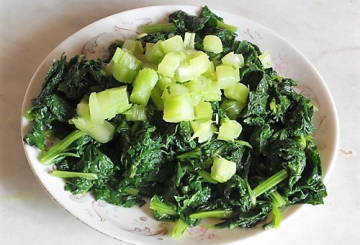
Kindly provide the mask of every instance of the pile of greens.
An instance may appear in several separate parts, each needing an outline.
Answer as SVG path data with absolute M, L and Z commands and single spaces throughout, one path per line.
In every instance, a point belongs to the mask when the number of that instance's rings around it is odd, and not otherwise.
M 31 101 L 33 105 L 24 115 L 33 122 L 32 127 L 23 140 L 28 144 L 36 147 L 43 151 L 39 159 L 45 164 L 54 164 L 57 169 L 49 174 L 65 178 L 65 189 L 75 194 L 91 192 L 96 199 L 125 207 L 145 204 L 145 198 L 151 198 L 150 205 L 156 219 L 178 221 L 172 236 L 179 237 L 187 227 L 196 226 L 204 218 L 219 218 L 219 222 L 213 227 L 224 228 L 251 228 L 272 214 L 272 221 L 263 227 L 278 227 L 280 220 L 280 211 L 283 207 L 299 203 L 322 204 L 327 194 L 322 179 L 321 159 L 313 139 L 314 127 L 312 120 L 315 108 L 308 99 L 296 93 L 292 88 L 297 84 L 292 79 L 280 77 L 271 67 L 264 67 L 259 57 L 262 53 L 257 46 L 247 41 L 239 41 L 233 27 L 226 24 L 205 6 L 197 17 L 181 11 L 169 15 L 169 23 L 143 27 L 148 34 L 135 37 L 145 48 L 147 43 L 154 43 L 175 35 L 184 36 L 186 32 L 195 33 L 195 49 L 206 52 L 213 61 L 217 62 L 229 52 L 244 55 L 244 64 L 239 70 L 241 82 L 249 88 L 247 104 L 241 112 L 235 115 L 235 120 L 244 127 L 238 139 L 231 141 L 218 140 L 215 135 L 208 141 L 199 144 L 194 137 L 190 122 L 169 123 L 163 120 L 161 111 L 150 100 L 147 106 L 146 120 L 128 121 L 124 114 L 118 114 L 109 121 L 115 128 L 113 139 L 106 143 L 99 142 L 69 123 L 70 119 L 76 117 L 78 104 L 91 93 L 125 85 L 106 73 L 103 64 L 109 62 L 117 47 L 122 47 L 123 41 L 116 41 L 109 47 L 110 60 L 86 60 L 82 54 L 67 60 L 65 54 L 53 64 L 47 73 L 39 96 Z M 214 159 L 219 156 L 236 164 L 236 172 L 228 181 L 220 182 L 211 177 L 211 169 Z M 203 38 L 210 34 L 220 37 L 224 50 L 218 54 L 204 51 Z M 214 113 L 213 121 L 234 116 L 222 105 L 222 101 L 210 102 Z M 60 141 L 52 147 L 51 144 L 56 138 Z

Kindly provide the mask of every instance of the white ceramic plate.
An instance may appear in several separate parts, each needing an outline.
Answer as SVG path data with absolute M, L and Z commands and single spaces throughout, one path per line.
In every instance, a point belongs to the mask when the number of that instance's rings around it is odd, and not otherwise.
M 235 242 L 263 232 L 261 228 L 246 230 L 236 229 L 208 230 L 200 226 L 187 230 L 181 240 L 173 240 L 170 235 L 173 224 L 155 221 L 148 206 L 141 208 L 136 207 L 129 209 L 118 207 L 102 202 L 95 201 L 90 194 L 78 198 L 64 191 L 64 183 L 62 179 L 50 176 L 48 172 L 51 167 L 44 166 L 38 160 L 39 151 L 27 145 L 23 145 L 32 170 L 48 193 L 65 209 L 86 224 L 103 233 L 120 240 L 133 244 L 177 244 L 181 243 L 190 245 L 195 244 L 221 244 Z M 245 39 L 258 45 L 262 51 L 268 50 L 272 57 L 275 69 L 280 75 L 291 77 L 299 83 L 298 92 L 310 98 L 319 111 L 315 115 L 314 123 L 317 128 L 315 138 L 318 145 L 323 163 L 325 182 L 331 172 L 338 148 L 338 121 L 333 101 L 324 81 L 310 62 L 297 50 L 286 41 L 270 30 L 254 22 L 239 16 L 221 11 L 213 10 L 216 14 L 223 17 L 225 22 L 238 27 L 239 39 Z M 197 14 L 201 8 L 190 6 L 154 6 L 127 11 L 104 18 L 82 29 L 64 41 L 50 53 L 37 70 L 30 83 L 25 96 L 21 115 L 31 106 L 30 100 L 39 94 L 44 77 L 53 60 L 59 58 L 64 51 L 68 58 L 83 53 L 89 58 L 103 58 L 108 55 L 107 48 L 110 42 L 116 39 L 127 39 L 137 34 L 139 27 L 146 24 L 166 21 L 169 14 L 180 9 L 190 14 Z M 284 210 L 282 219 L 286 220 L 299 209 L 299 205 Z M 29 122 L 22 117 L 22 137 L 26 134 L 29 128 Z M 280 229 L 286 229 L 283 223 Z

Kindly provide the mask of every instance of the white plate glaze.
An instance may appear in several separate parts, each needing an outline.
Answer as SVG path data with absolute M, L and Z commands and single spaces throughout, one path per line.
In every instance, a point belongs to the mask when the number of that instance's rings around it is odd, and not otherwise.
M 50 176 L 47 172 L 52 168 L 43 165 L 38 161 L 39 151 L 29 146 L 24 144 L 24 149 L 32 170 L 45 189 L 53 198 L 57 202 L 70 213 L 86 224 L 103 233 L 122 241 L 134 244 L 194 244 L 222 244 L 235 242 L 265 232 L 260 228 L 246 230 L 236 229 L 208 230 L 200 226 L 187 230 L 182 238 L 178 240 L 172 239 L 170 235 L 173 225 L 172 223 L 160 222 L 153 220 L 151 212 L 147 205 L 141 208 L 136 207 L 129 209 L 118 207 L 102 202 L 95 201 L 91 195 L 76 197 L 63 190 L 64 186 L 63 180 Z M 223 17 L 225 22 L 238 27 L 238 38 L 247 40 L 259 46 L 262 51 L 268 50 L 272 57 L 275 69 L 280 75 L 292 78 L 298 82 L 297 91 L 310 99 L 319 110 L 315 115 L 314 121 L 316 128 L 315 139 L 320 151 L 323 163 L 325 183 L 329 176 L 336 158 L 338 146 L 338 120 L 335 107 L 332 98 L 324 81 L 311 63 L 294 47 L 275 33 L 264 27 L 248 19 L 229 13 L 213 10 L 217 14 Z M 65 52 L 68 58 L 81 53 L 85 54 L 87 58 L 103 58 L 108 55 L 107 48 L 110 42 L 116 39 L 125 39 L 133 36 L 138 33 L 138 29 L 141 25 L 166 21 L 169 14 L 180 9 L 190 14 L 197 14 L 201 8 L 192 6 L 153 6 L 127 11 L 110 16 L 93 23 L 77 32 L 64 41 L 47 56 L 34 75 L 30 83 L 25 96 L 22 109 L 22 115 L 31 105 L 30 101 L 39 94 L 44 77 L 54 59 L 59 59 L 61 53 Z M 298 213 L 300 205 L 284 209 L 283 220 L 288 220 L 293 214 Z M 31 124 L 22 116 L 22 137 L 26 134 Z M 286 229 L 283 222 L 280 229 Z

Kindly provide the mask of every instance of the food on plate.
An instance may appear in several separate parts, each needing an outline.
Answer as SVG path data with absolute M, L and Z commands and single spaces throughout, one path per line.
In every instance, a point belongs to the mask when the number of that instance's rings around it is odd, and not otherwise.
M 148 197 L 155 219 L 177 221 L 171 236 L 178 239 L 188 227 L 194 227 L 206 218 L 215 218 L 219 221 L 207 228 L 251 228 L 271 217 L 262 227 L 267 228 L 278 227 L 281 219 L 281 209 L 287 206 L 301 203 L 322 204 L 327 192 L 322 180 L 322 169 L 320 156 L 312 135 L 315 130 L 312 119 L 316 109 L 310 100 L 294 91 L 295 81 L 290 78 L 281 77 L 272 67 L 271 54 L 252 43 L 237 39 L 236 27 L 229 25 L 205 6 L 198 16 L 189 15 L 181 10 L 170 14 L 168 23 L 143 26 L 143 33 L 128 40 L 115 40 L 109 47 L 109 60 L 88 60 L 81 54 L 67 60 L 66 53 L 53 63 L 45 77 L 39 96 L 32 100 L 32 107 L 26 111 L 25 117 L 32 122 L 32 127 L 24 138 L 25 143 L 40 149 L 39 161 L 55 168 L 48 174 L 65 179 L 65 190 L 76 195 L 91 192 L 95 199 L 129 208 L 138 205 L 143 205 Z

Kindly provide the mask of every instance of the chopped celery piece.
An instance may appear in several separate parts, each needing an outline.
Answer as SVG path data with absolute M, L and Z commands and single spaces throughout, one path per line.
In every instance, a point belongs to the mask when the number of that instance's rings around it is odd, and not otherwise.
M 236 120 L 232 120 L 226 118 L 221 120 L 221 125 L 219 128 L 218 136 L 217 139 L 227 141 L 232 141 L 239 137 L 240 134 L 242 130 L 242 127 L 240 123 L 239 124 Z
M 161 42 L 161 46 L 164 53 L 167 54 L 171 52 L 174 52 L 183 51 L 185 47 L 184 44 L 182 37 L 180 35 L 176 35 L 172 37 L 165 40 Z
M 159 64 L 163 58 L 164 58 L 165 54 L 162 49 L 161 45 L 162 41 L 158 41 L 156 44 L 148 43 L 146 45 L 145 56 L 148 61 L 155 64 Z
M 226 98 L 230 99 L 235 100 L 241 103 L 246 104 L 247 102 L 249 90 L 249 88 L 245 85 L 242 83 L 238 82 L 225 89 L 224 90 L 224 94 Z
M 201 86 L 201 84 L 198 84 L 202 82 L 198 80 L 200 79 L 196 79 L 192 80 L 188 81 L 190 82 L 184 83 L 184 86 L 191 92 L 197 92 L 199 90 L 199 86 Z
M 136 76 L 139 70 L 141 69 L 142 63 L 141 61 L 129 52 L 120 48 L 117 48 L 112 59 L 107 68 L 107 72 L 111 74 L 115 77 L 115 79 L 121 82 L 130 83 L 132 83 Z
M 171 83 L 164 89 L 162 95 L 162 99 L 165 101 L 172 97 L 182 94 L 187 93 L 189 93 L 189 91 L 185 85 L 173 82 L 172 83 Z
M 120 63 L 125 55 L 127 54 L 127 52 L 118 47 L 117 47 L 114 54 L 113 55 L 111 61 L 113 61 L 115 63 Z
M 118 47 L 115 52 L 113 58 L 112 56 L 112 61 L 116 64 L 122 64 L 120 65 L 128 69 L 133 70 L 140 69 L 141 65 L 141 62 L 133 55 L 129 52 Z
M 172 78 L 158 74 L 159 79 L 157 85 L 155 86 L 159 87 L 159 89 L 163 91 L 164 90 L 172 83 L 173 83 L 173 82 Z
M 224 65 L 220 65 L 216 67 L 216 75 L 217 79 L 220 89 L 224 89 L 228 88 L 232 85 L 236 83 L 240 80 L 239 69 L 231 67 L 231 66 Z
M 142 54 L 144 51 L 143 47 L 140 41 L 135 40 L 131 39 L 126 39 L 122 47 L 122 49 L 128 50 L 130 52 L 136 56 L 138 54 Z
M 164 101 L 164 112 L 163 119 L 167 122 L 174 122 L 189 121 L 194 120 L 194 110 L 191 97 L 190 97 L 189 93 L 183 93 L 178 95 L 169 97 L 169 98 Z
M 184 36 L 184 47 L 190 49 L 194 49 L 195 39 L 195 33 L 192 33 L 186 32 Z
M 149 68 L 154 70 L 157 71 L 158 67 L 156 64 L 149 62 L 146 60 L 145 61 L 141 61 L 143 62 L 142 64 L 142 68 Z
M 92 92 L 89 97 L 89 103 L 88 105 L 91 117 L 91 120 L 95 123 L 99 123 L 99 124 L 103 123 L 104 119 L 106 119 L 103 114 L 101 108 L 101 107 L 97 98 L 96 92 Z M 79 116 L 79 113 L 78 114 Z
M 171 78 L 174 77 L 175 72 L 178 67 L 179 66 L 181 61 L 186 57 L 183 53 L 179 52 L 169 52 L 171 53 L 167 53 L 158 66 L 158 73 L 162 75 L 167 76 Z
M 216 78 L 215 66 L 213 62 L 210 62 L 208 67 L 207 71 L 205 71 L 202 75 L 207 78 L 214 81 L 218 78 Z
M 149 68 L 145 68 L 141 70 L 140 70 L 133 84 L 134 86 L 132 92 L 130 96 L 130 102 L 142 105 L 146 106 L 151 95 L 151 92 L 158 80 L 158 76 L 155 70 Z
M 226 112 L 226 113 L 230 120 L 231 119 L 237 119 L 238 116 L 243 109 L 244 107 L 245 109 L 246 104 L 238 102 L 239 101 L 231 100 L 224 100 L 221 105 L 221 109 Z
M 117 81 L 123 82 L 126 83 L 132 83 L 136 76 L 138 72 L 138 70 L 132 70 L 125 67 L 120 64 L 118 64 L 114 63 L 111 67 L 111 73 Z
M 78 117 L 75 117 L 69 120 L 69 124 L 70 123 L 74 124 L 76 128 L 85 133 L 96 140 L 102 143 L 105 143 L 111 140 L 113 136 L 114 132 L 115 129 L 113 125 L 107 121 L 103 119 L 102 121 L 98 122 L 94 122 L 91 118 L 90 113 L 89 104 L 83 101 L 79 103 L 77 107 Z
M 207 80 L 211 82 L 209 83 L 206 84 L 206 89 L 207 90 L 203 91 L 203 99 L 206 101 L 221 101 L 222 93 L 218 83 L 216 82 L 212 82 L 211 80 Z
M 264 68 L 264 69 L 271 68 L 272 66 L 272 60 L 269 52 L 267 51 L 263 52 L 260 56 L 259 54 L 259 58 Z
M 149 66 L 158 68 L 157 67 L 157 65 L 155 64 L 153 64 L 149 62 L 148 61 L 146 58 L 145 54 L 143 53 L 136 53 L 132 54 L 141 62 L 141 68 L 149 67 Z
M 193 139 L 198 138 L 198 142 L 201 143 L 205 142 L 210 140 L 214 134 L 216 130 L 216 127 L 212 124 L 213 122 L 209 120 L 209 121 L 204 122 L 190 121 L 190 124 L 192 129 L 194 133 L 192 137 Z
M 179 82 L 185 82 L 190 80 L 194 78 L 195 77 L 195 73 L 194 70 L 189 63 L 190 62 L 181 62 L 179 66 L 177 68 L 174 75 L 175 80 Z
M 195 106 L 199 104 L 199 102 L 203 100 L 202 91 L 203 93 L 202 87 L 202 83 L 198 80 L 192 80 L 186 83 L 185 82 L 185 87 L 188 89 L 194 105 Z
M 192 57 L 189 61 L 190 65 L 192 68 L 195 76 L 198 76 L 206 72 L 210 69 L 211 69 L 211 61 L 210 61 L 208 56 L 206 53 L 199 51 L 192 55 Z
M 229 66 L 233 66 L 235 68 L 241 68 L 244 64 L 244 58 L 242 54 L 234 54 L 234 52 L 230 52 L 224 56 L 221 60 L 223 64 Z
M 218 36 L 214 35 L 206 35 L 203 40 L 203 44 L 204 48 L 205 51 L 212 52 L 216 54 L 221 53 L 223 50 L 223 46 L 221 40 Z
M 223 183 L 229 180 L 235 174 L 236 170 L 236 163 L 225 159 L 220 156 L 218 156 L 213 162 L 213 164 L 211 168 L 211 177 L 217 181 L 221 183 Z
M 95 123 L 91 120 L 87 118 L 83 117 L 76 117 L 72 119 L 69 122 L 74 124 L 76 128 L 84 132 L 91 137 L 101 143 L 106 143 L 112 139 L 114 134 L 115 128 L 112 124 L 105 120 L 101 124 Z
M 93 104 L 96 100 L 89 100 L 90 114 L 93 110 L 92 107 L 100 106 L 101 116 L 103 119 L 112 119 L 116 115 L 124 112 L 130 108 L 131 106 L 129 102 L 127 90 L 127 86 L 121 86 L 102 91 L 98 93 L 96 93 L 97 102 L 96 104 Z M 94 118 L 99 118 L 100 116 L 91 114 L 91 118 L 96 117 Z M 95 122 L 99 122 L 96 119 Z
M 208 121 L 212 119 L 212 116 L 213 112 L 211 104 L 208 102 L 200 101 L 194 108 L 194 110 L 195 120 L 200 121 Z
M 163 101 L 161 97 L 162 93 L 158 86 L 156 86 L 152 89 L 151 93 L 150 98 L 152 102 L 157 110 L 163 110 L 164 108 L 164 106 Z
M 82 117 L 86 117 L 90 118 L 90 116 L 89 103 L 84 100 L 83 100 L 79 102 L 77 106 L 76 111 L 77 115 Z
M 183 82 L 191 80 L 200 75 L 206 72 L 211 64 L 208 55 L 203 52 L 199 51 L 195 51 L 190 54 L 187 55 L 185 59 L 181 62 L 175 73 L 175 79 L 180 82 Z
M 144 105 L 140 105 L 134 104 L 127 112 L 126 110 L 125 116 L 127 121 L 146 121 L 147 119 L 146 112 L 146 108 Z

